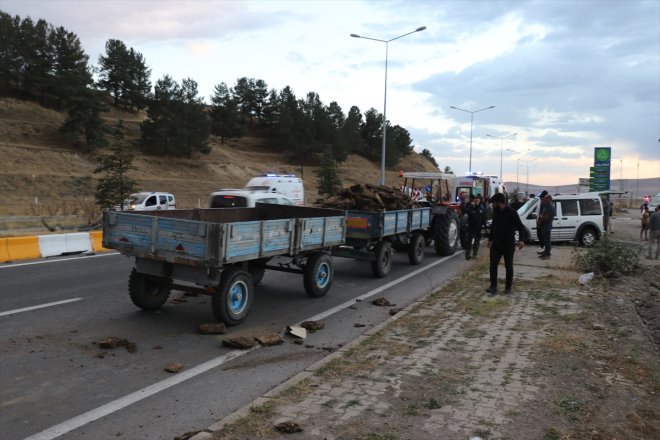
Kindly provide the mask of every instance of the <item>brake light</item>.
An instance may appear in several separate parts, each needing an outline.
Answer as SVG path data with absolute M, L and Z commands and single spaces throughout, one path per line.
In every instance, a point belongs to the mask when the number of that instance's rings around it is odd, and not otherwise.
M 225 199 L 233 199 L 236 197 L 234 196 L 226 195 L 222 197 Z

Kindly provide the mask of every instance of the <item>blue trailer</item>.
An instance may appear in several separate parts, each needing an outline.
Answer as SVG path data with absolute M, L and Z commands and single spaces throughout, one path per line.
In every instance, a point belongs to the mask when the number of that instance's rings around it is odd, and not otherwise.
M 105 211 L 103 222 L 103 245 L 135 259 L 135 265 L 129 278 L 129 295 L 136 306 L 146 310 L 157 310 L 167 301 L 171 290 L 198 291 L 212 294 L 212 306 L 215 317 L 228 325 L 235 325 L 245 321 L 254 297 L 254 285 L 259 283 L 268 269 L 302 274 L 305 291 L 312 297 L 323 297 L 331 287 L 334 271 L 331 249 L 344 244 L 346 235 L 346 211 L 266 204 L 257 204 L 257 208 L 204 209 L 128 212 Z M 288 259 L 287 264 L 269 265 L 272 257 L 284 257 Z
M 427 244 L 432 238 L 432 216 L 430 207 L 390 211 L 371 212 L 363 211 L 347 211 L 346 226 L 346 242 L 332 249 L 332 255 L 336 256 L 363 259 L 371 261 L 371 270 L 373 275 L 377 277 L 386 277 L 391 268 L 393 250 L 407 251 L 410 264 L 416 265 L 422 262 Z

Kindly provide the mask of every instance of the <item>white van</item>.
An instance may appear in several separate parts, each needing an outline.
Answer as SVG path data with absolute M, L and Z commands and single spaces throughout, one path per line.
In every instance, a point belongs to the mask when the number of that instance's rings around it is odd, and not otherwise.
M 176 209 L 176 203 L 175 198 L 172 193 L 158 192 L 141 192 L 131 194 L 130 198 L 130 202 L 128 205 L 128 210 L 148 211 L 155 210 L 172 210 Z
M 260 190 L 230 189 L 224 189 L 210 194 L 208 201 L 208 208 L 241 208 L 245 207 L 252 208 L 256 206 L 256 203 L 265 203 L 285 205 L 292 205 L 293 201 L 287 197 L 281 194 Z
M 304 206 L 304 188 L 302 179 L 293 175 L 264 174 L 260 176 L 250 179 L 245 187 L 245 190 L 258 191 L 263 191 L 282 194 L 292 201 L 294 205 Z
M 551 242 L 570 241 L 575 241 L 584 246 L 590 246 L 604 234 L 603 220 L 603 205 L 598 192 L 589 193 L 552 195 L 555 212 L 551 234 Z M 527 230 L 527 237 L 533 241 L 537 239 L 537 231 L 536 222 L 541 204 L 539 198 L 531 198 L 517 210 L 523 224 Z

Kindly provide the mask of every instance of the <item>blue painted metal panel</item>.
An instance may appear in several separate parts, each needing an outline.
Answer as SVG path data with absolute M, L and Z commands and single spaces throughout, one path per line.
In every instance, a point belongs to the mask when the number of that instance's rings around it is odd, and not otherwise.
M 303 223 L 301 241 L 301 245 L 302 249 L 308 249 L 322 246 L 325 232 L 325 218 L 306 218 L 302 219 Z
M 157 253 L 169 253 L 176 256 L 177 258 L 188 257 L 199 259 L 205 259 L 207 256 L 207 249 L 206 224 L 195 221 L 167 218 L 157 218 L 159 230 L 156 246 Z
M 381 223 L 382 213 L 357 211 L 348 211 L 346 222 L 346 237 L 354 239 L 366 239 L 379 238 L 382 236 L 381 232 Z
M 226 262 L 235 261 L 242 261 L 254 258 L 259 258 L 260 245 L 261 239 L 261 221 L 253 221 L 249 222 L 243 222 L 229 223 L 225 225 L 225 247 L 223 256 Z
M 128 245 L 139 248 L 149 249 L 151 245 L 151 241 L 152 221 L 151 217 L 139 215 L 116 213 L 116 223 L 110 230 L 109 244 L 123 247 Z
M 263 222 L 263 236 L 261 256 L 277 255 L 287 253 L 291 251 L 293 245 L 294 233 L 294 225 L 295 221 L 292 219 L 287 219 L 285 220 L 272 220 Z
M 328 217 L 326 219 L 325 246 L 333 246 L 345 243 L 344 242 L 344 232 L 345 228 L 344 223 L 344 217 Z
M 404 211 L 397 211 L 397 215 L 396 232 L 398 234 L 407 232 L 409 227 L 408 222 L 410 211 L 406 210 Z

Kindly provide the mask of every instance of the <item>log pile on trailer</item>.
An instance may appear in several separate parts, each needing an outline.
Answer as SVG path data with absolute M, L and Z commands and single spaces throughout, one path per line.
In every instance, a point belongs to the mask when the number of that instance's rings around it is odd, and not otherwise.
M 381 186 L 368 184 L 364 185 L 357 184 L 347 188 L 341 189 L 331 196 L 325 198 L 321 198 L 316 201 L 317 205 L 323 208 L 330 208 L 346 210 L 354 210 L 375 212 L 380 211 L 390 211 L 406 209 L 418 207 L 418 203 L 398 189 L 389 187 L 382 185 Z

